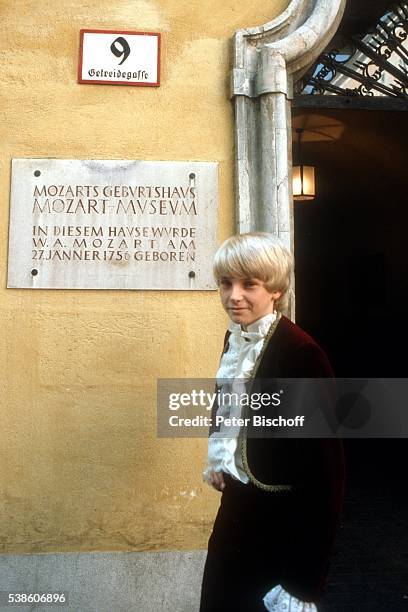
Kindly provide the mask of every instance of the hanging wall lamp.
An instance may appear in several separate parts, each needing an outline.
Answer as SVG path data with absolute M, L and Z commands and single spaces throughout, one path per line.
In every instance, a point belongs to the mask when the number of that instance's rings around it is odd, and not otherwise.
M 293 196 L 294 200 L 311 200 L 315 198 L 315 170 L 314 166 L 306 165 L 302 165 L 301 150 L 301 137 L 304 130 L 301 128 L 297 128 L 296 132 L 298 136 L 297 145 L 297 161 L 298 165 L 293 166 L 293 172 L 292 176 L 293 184 Z

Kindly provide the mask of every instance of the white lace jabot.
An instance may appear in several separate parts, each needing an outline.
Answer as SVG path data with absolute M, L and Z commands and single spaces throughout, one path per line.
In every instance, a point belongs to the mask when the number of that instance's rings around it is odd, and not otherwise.
M 260 319 L 247 326 L 247 330 L 245 332 L 242 328 L 240 324 L 229 321 L 228 329 L 234 337 L 255 342 L 264 338 L 268 332 L 271 324 L 276 318 L 276 313 L 272 313 L 266 315 Z
M 266 315 L 248 326 L 246 331 L 242 330 L 241 326 L 231 321 L 228 327 L 230 333 L 228 350 L 223 354 L 217 374 L 217 382 L 219 381 L 238 378 L 243 379 L 248 379 L 251 374 L 258 356 L 262 348 L 264 339 L 276 317 L 276 313 L 272 313 Z
M 222 356 L 216 378 L 221 394 L 241 393 L 243 389 L 243 383 L 250 377 L 259 354 L 263 346 L 264 339 L 277 316 L 275 312 L 266 315 L 248 326 L 245 332 L 239 324 L 230 322 L 228 329 L 231 333 L 228 341 L 229 345 L 228 349 Z M 238 447 L 238 438 L 240 434 L 239 426 L 228 427 L 221 425 L 219 431 L 213 432 L 209 438 L 208 447 L 208 465 L 203 475 L 205 480 L 210 483 L 209 475 L 212 469 L 217 472 L 222 471 L 246 484 L 249 479 L 243 468 L 242 461 Z M 241 418 L 242 407 L 231 401 L 220 404 L 216 414 L 228 418 L 234 417 Z

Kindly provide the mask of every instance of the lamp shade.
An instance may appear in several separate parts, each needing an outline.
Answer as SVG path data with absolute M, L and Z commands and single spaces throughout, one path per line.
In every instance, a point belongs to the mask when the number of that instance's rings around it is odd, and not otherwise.
M 315 170 L 314 166 L 298 165 L 293 167 L 293 198 L 296 200 L 312 200 L 315 196 Z

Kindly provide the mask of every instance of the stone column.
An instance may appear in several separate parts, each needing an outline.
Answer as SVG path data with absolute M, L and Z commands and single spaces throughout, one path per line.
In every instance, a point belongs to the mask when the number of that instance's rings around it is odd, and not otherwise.
M 262 26 L 238 31 L 234 39 L 234 64 L 231 77 L 231 96 L 234 101 L 236 126 L 236 208 L 237 232 L 241 233 L 255 230 L 273 232 L 293 251 L 294 246 L 292 189 L 291 182 L 291 101 L 293 97 L 293 85 L 316 59 L 332 38 L 341 20 L 346 0 L 292 0 L 286 10 L 276 19 Z M 292 296 L 290 314 L 294 318 L 294 296 Z

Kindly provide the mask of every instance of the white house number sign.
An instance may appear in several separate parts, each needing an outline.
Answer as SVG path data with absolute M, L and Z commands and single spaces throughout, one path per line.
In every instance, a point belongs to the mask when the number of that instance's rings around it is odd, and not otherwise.
M 142 86 L 160 86 L 160 33 L 147 32 L 84 30 L 80 31 L 80 53 L 78 73 L 78 83 L 108 84 Z

